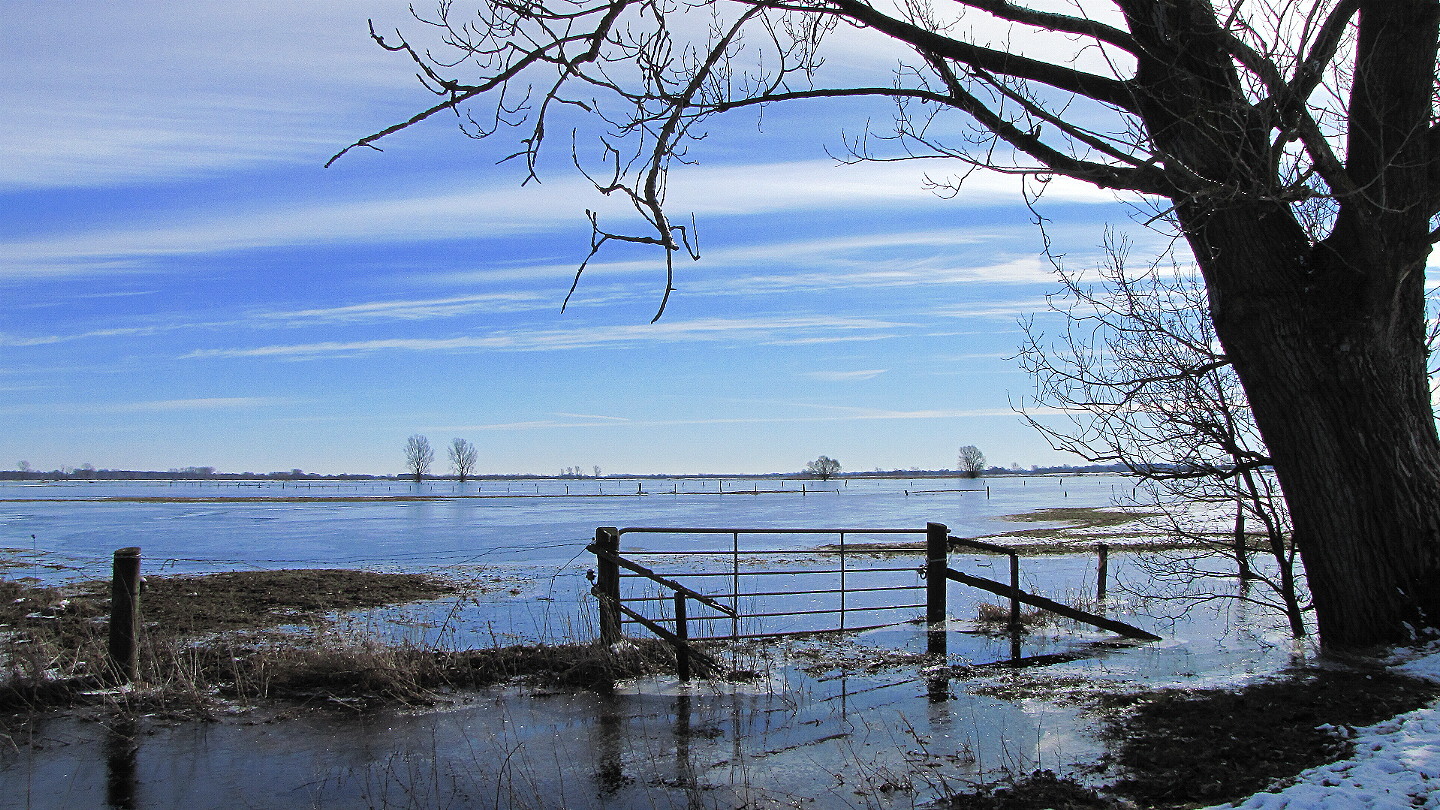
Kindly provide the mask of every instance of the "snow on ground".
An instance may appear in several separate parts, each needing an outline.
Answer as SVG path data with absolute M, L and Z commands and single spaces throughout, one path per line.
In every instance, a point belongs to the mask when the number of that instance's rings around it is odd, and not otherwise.
M 1418 808 L 1440 810 L 1440 701 L 1431 705 L 1367 727 L 1355 729 L 1336 729 L 1337 733 L 1352 737 L 1356 749 L 1351 759 L 1304 771 L 1290 786 L 1273 792 L 1259 793 L 1243 801 L 1218 807 L 1248 810 L 1350 810 L 1357 807 L 1367 810 L 1414 810 Z M 1433 644 L 1425 650 L 1398 656 L 1395 671 L 1440 683 L 1440 645 Z

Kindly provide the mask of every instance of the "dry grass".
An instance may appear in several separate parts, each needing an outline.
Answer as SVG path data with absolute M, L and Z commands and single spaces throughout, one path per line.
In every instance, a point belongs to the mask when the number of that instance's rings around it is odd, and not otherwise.
M 0 712 L 13 715 L 54 708 L 83 706 L 204 717 L 269 699 L 358 709 L 378 704 L 429 703 L 444 691 L 475 688 L 518 679 L 544 686 L 605 689 L 617 680 L 672 669 L 674 657 L 663 643 L 638 643 L 614 651 L 594 643 L 520 646 L 461 651 L 382 641 L 373 630 L 355 629 L 330 617 L 333 611 L 430 598 L 453 590 L 452 586 L 415 575 L 336 571 L 260 572 L 152 580 L 140 600 L 144 621 L 135 683 L 120 688 L 108 661 L 108 591 L 95 583 L 64 589 L 0 580 Z

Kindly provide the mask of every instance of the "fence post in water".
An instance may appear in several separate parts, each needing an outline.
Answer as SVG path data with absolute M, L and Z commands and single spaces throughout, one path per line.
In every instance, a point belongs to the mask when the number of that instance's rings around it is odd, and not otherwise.
M 1019 555 L 1012 551 L 1009 555 L 1010 583 L 1013 592 L 1018 592 L 1020 587 L 1019 564 Z M 1020 601 L 1012 595 L 1010 605 L 1010 626 L 1013 631 L 1018 631 L 1020 624 Z
M 1097 601 L 1102 603 L 1102 608 L 1107 595 L 1108 567 L 1108 545 L 1104 543 L 1097 544 L 1098 566 L 1098 574 Z
M 621 641 L 620 587 L 619 565 L 603 555 L 597 555 L 597 575 L 595 589 L 598 604 L 600 637 L 604 644 L 613 644 Z M 595 544 L 597 548 L 612 555 L 619 555 L 619 532 L 615 527 L 601 527 L 596 529 Z
M 928 523 L 926 533 L 926 622 L 929 627 L 927 646 L 927 652 L 942 654 L 946 653 L 946 634 L 943 627 L 947 617 L 946 601 L 948 558 L 948 526 L 937 523 Z
M 110 622 L 108 651 L 112 668 L 122 683 L 133 681 L 136 671 L 138 649 L 136 639 L 139 622 L 139 593 L 141 549 L 137 547 L 127 547 L 115 551 L 113 557 Z
M 691 678 L 688 642 L 688 629 L 686 603 L 686 598 L 684 594 L 677 591 L 674 596 L 675 628 L 675 633 L 680 642 L 674 646 L 677 659 L 677 674 L 680 681 L 689 682 Z

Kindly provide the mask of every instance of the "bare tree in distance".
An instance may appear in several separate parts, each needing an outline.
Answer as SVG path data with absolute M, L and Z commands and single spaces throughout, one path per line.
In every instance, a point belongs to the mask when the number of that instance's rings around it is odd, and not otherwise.
M 551 130 L 575 134 L 561 147 L 604 195 L 628 201 L 646 224 L 642 232 L 609 230 L 591 213 L 591 250 L 576 273 L 611 242 L 651 245 L 663 251 L 667 275 L 659 312 L 672 292 L 675 255 L 698 256 L 692 225 L 672 218 L 665 205 L 667 176 L 716 115 L 773 104 L 826 99 L 843 111 L 869 99 L 892 102 L 894 128 L 851 136 L 844 142 L 853 160 L 950 159 L 957 174 L 931 180 L 938 192 L 960 194 L 973 171 L 989 168 L 1029 178 L 1031 191 L 1060 176 L 1121 193 L 1188 243 L 1206 283 L 1215 333 L 1242 386 L 1288 501 L 1325 645 L 1353 649 L 1407 641 L 1440 622 L 1440 448 L 1426 371 L 1424 273 L 1440 203 L 1440 134 L 1434 107 L 1440 8 L 1434 0 L 1120 0 L 1067 13 L 999 0 L 882 4 L 858 0 L 552 0 L 483 2 L 476 15 L 447 0 L 421 30 L 439 41 L 414 45 L 400 34 L 375 40 L 408 58 L 438 99 L 413 115 L 354 143 L 361 147 L 441 113 L 455 111 L 477 139 L 518 130 L 519 147 L 500 150 L 536 174 Z M 843 36 L 846 51 L 896 53 L 900 66 L 875 75 L 862 63 L 834 71 L 825 63 L 828 41 Z
M 460 438 L 454 438 L 448 449 L 449 460 L 459 482 L 463 483 L 474 474 L 478 461 L 478 452 L 474 445 L 467 440 Z
M 406 468 L 413 477 L 415 482 L 420 482 L 429 471 L 434 459 L 434 453 L 427 437 L 416 433 L 408 438 L 404 450 Z
M 822 455 L 815 460 L 807 463 L 805 473 L 823 480 L 827 480 L 839 474 L 841 466 L 838 461 L 827 456 Z
M 966 477 L 974 479 L 982 475 L 986 466 L 986 459 L 982 451 L 974 445 L 967 445 L 959 448 L 957 463 L 957 467 Z
M 1026 322 L 1019 360 L 1034 382 L 1033 406 L 1062 412 L 1065 417 L 1024 415 L 1054 448 L 1099 464 L 1121 464 L 1141 481 L 1130 500 L 1155 517 L 1146 518 L 1158 531 L 1189 541 L 1190 549 L 1143 554 L 1144 583 L 1140 596 L 1159 596 L 1158 588 L 1187 605 L 1219 598 L 1237 598 L 1283 613 L 1295 638 L 1307 634 L 1303 615 L 1308 598 L 1298 569 L 1289 513 L 1242 388 L 1227 359 L 1219 353 L 1213 327 L 1205 315 L 1206 289 L 1193 268 L 1157 259 L 1138 272 L 1128 268 L 1128 242 L 1109 233 L 1103 245 L 1107 259 L 1093 274 L 1073 273 L 1056 264 L 1062 292 L 1048 297 L 1050 311 L 1061 316 L 1061 326 L 1048 335 L 1034 318 Z M 1237 575 L 1248 585 L 1238 594 L 1204 587 L 1204 579 Z M 1210 560 L 1218 553 L 1234 560 L 1233 574 L 1216 568 Z M 1272 563 L 1257 569 L 1250 564 L 1255 543 Z M 1220 532 L 1214 524 L 1233 514 L 1233 532 Z

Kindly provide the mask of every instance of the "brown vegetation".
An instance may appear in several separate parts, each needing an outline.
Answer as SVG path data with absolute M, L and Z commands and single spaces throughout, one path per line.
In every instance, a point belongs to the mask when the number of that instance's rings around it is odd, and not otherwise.
M 537 684 L 602 689 L 616 680 L 669 668 L 674 656 L 659 642 L 633 645 L 618 653 L 594 644 L 534 645 L 459 652 L 380 640 L 372 631 L 353 632 L 335 617 L 336 612 L 430 599 L 454 593 L 455 586 L 423 575 L 334 570 L 293 570 L 150 578 L 141 599 L 144 628 L 140 641 L 140 668 L 135 686 L 117 689 L 106 662 L 108 587 L 99 582 L 61 589 L 0 579 L 0 713 L 92 704 L 205 717 L 224 706 L 262 699 L 298 700 L 312 704 L 356 707 L 381 703 L 425 703 L 446 689 L 479 687 L 522 677 Z

